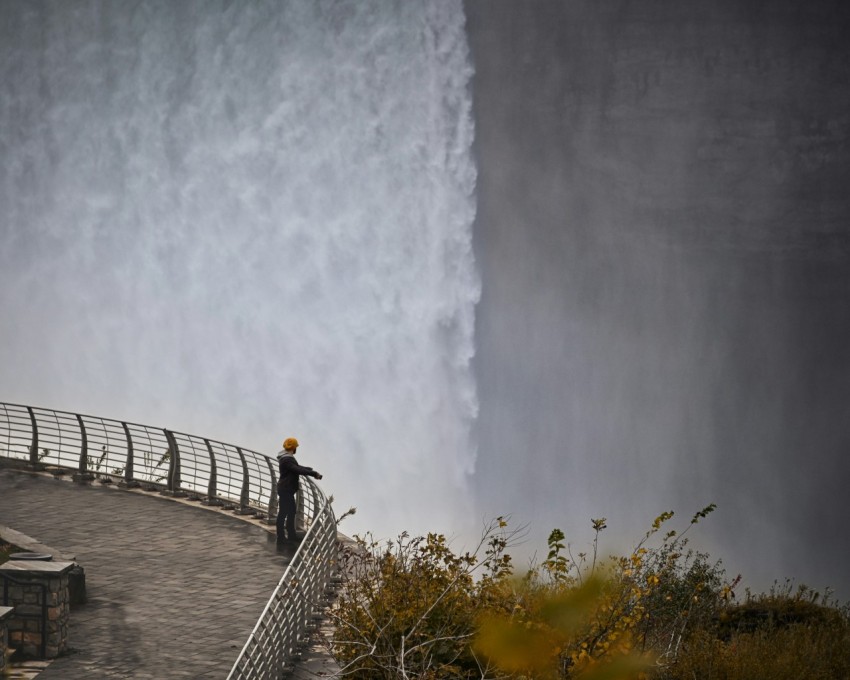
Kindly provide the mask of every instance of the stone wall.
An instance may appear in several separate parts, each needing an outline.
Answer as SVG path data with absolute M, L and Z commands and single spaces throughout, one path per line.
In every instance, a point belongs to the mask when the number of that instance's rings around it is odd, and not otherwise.
M 6 668 L 6 655 L 8 647 L 8 636 L 7 623 L 14 610 L 12 607 L 6 607 L 0 606 L 0 676 L 4 675 Z
M 44 658 L 54 658 L 68 649 L 68 624 L 70 615 L 69 574 L 74 565 L 70 562 L 46 562 L 22 560 L 6 562 L 0 569 L 0 580 L 6 579 L 8 583 L 8 605 L 15 609 L 7 621 L 9 646 L 18 649 L 27 657 Z

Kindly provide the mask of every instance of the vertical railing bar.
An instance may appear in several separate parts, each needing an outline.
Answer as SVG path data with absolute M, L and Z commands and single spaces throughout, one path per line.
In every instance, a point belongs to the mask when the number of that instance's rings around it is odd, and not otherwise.
M 150 430 L 147 426 L 143 426 L 142 430 L 147 440 L 148 446 L 148 453 L 151 458 L 146 461 L 146 465 L 148 477 L 153 477 L 153 470 L 156 469 L 151 467 L 156 456 L 154 444 L 151 438 Z M 149 483 L 155 483 L 155 479 L 148 479 Z
M 73 476 L 74 481 L 79 482 L 87 482 L 95 477 L 88 472 L 88 441 L 86 428 L 81 415 L 76 413 L 76 418 L 80 429 L 81 437 L 81 445 L 78 466 L 78 470 L 77 474 Z
M 271 479 L 269 500 L 267 506 L 267 516 L 266 523 L 273 524 L 276 522 L 277 508 L 277 489 L 278 473 L 271 458 L 265 457 L 270 473 Z
M 210 476 L 207 493 L 208 499 L 208 503 L 212 505 L 212 501 L 216 499 L 217 495 L 217 466 L 213 448 L 208 438 L 203 440 L 206 445 L 210 460 Z
M 253 512 L 249 507 L 249 475 L 247 461 L 245 455 L 240 447 L 236 447 L 236 450 L 240 458 L 242 465 L 242 484 L 240 496 L 240 506 L 236 513 L 240 514 L 252 514 Z
M 5 450 L 7 455 L 11 456 L 11 437 L 12 429 L 9 417 L 8 409 L 6 404 L 2 404 L 4 414 L 6 423 L 6 429 L 7 433 Z
M 128 424 L 123 421 L 121 423 L 126 437 L 127 449 L 124 476 L 123 486 L 129 487 L 137 487 L 141 485 L 134 478 L 134 448 L 132 436 Z
M 56 447 L 56 456 L 59 463 L 61 465 L 63 461 L 62 448 L 62 428 L 59 419 L 58 413 L 55 411 L 49 411 L 56 423 L 57 440 Z
M 173 493 L 179 487 L 180 481 L 179 477 L 180 473 L 177 445 L 176 441 L 172 433 L 168 430 L 163 430 L 168 443 L 169 451 L 169 468 L 167 478 L 167 489 Z
M 38 462 L 38 427 L 34 412 L 32 407 L 26 406 L 31 422 L 31 434 L 30 459 L 30 465 L 37 468 Z
M 178 445 L 173 433 L 169 429 L 164 429 L 169 448 L 169 468 L 167 482 L 167 491 L 169 495 L 176 496 L 181 496 L 185 494 L 181 490 L 181 479 L 179 450 Z
M 110 420 L 109 421 L 109 429 L 107 430 L 106 424 L 104 421 L 104 428 L 107 434 L 107 440 L 110 453 L 109 456 L 112 466 L 111 470 L 114 471 L 119 469 L 116 465 L 118 461 L 112 461 L 112 455 L 113 443 L 114 441 L 117 456 L 120 449 L 120 440 L 118 427 L 124 424 L 120 421 Z M 125 454 L 123 470 L 126 471 L 127 457 L 125 448 Z M 123 434 L 123 426 L 121 431 Z M 126 442 L 126 436 L 124 441 Z M 122 478 L 124 475 L 122 472 Z
M 101 442 L 100 453 L 97 466 L 98 472 L 105 466 L 102 473 L 104 481 L 111 481 L 110 473 L 113 467 L 110 433 L 108 429 L 106 420 L 101 418 L 94 419 L 99 426 L 100 432 L 103 438 Z

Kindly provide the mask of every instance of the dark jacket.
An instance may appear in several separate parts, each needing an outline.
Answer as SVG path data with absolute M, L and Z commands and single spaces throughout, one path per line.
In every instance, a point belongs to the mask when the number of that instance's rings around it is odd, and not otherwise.
M 280 477 L 278 483 L 278 491 L 293 493 L 299 489 L 299 475 L 305 475 L 315 477 L 319 474 L 312 468 L 298 464 L 294 456 L 290 454 L 279 455 Z

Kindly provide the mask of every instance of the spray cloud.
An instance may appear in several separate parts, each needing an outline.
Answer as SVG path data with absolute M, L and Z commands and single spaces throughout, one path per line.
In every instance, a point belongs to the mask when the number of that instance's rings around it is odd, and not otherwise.
M 42 5 L 20 3 L 2 8 L 0 140 L 4 161 L 0 170 L 0 303 L 6 320 L 0 330 L 3 399 L 154 424 L 217 438 L 272 453 L 286 435 L 301 439 L 303 462 L 321 470 L 340 510 L 359 505 L 352 531 L 445 528 L 468 510 L 467 480 L 476 459 L 470 432 L 478 404 L 471 369 L 474 311 L 480 288 L 471 251 L 475 174 L 470 152 L 473 131 L 468 84 L 472 74 L 460 3 L 292 2 L 103 4 L 83 0 Z

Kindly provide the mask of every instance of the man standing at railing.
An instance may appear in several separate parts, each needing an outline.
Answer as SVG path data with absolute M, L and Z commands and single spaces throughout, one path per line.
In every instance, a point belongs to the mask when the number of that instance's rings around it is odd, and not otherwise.
M 296 438 L 287 438 L 283 443 L 283 450 L 277 454 L 280 471 L 280 476 L 277 487 L 279 498 L 279 508 L 276 525 L 277 539 L 278 543 L 298 541 L 296 530 L 296 494 L 299 488 L 299 476 L 304 475 L 311 476 L 317 479 L 322 479 L 322 475 L 311 468 L 299 464 L 294 457 L 299 443 Z

